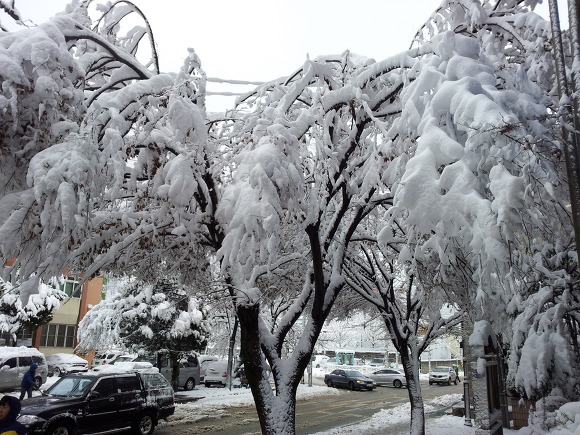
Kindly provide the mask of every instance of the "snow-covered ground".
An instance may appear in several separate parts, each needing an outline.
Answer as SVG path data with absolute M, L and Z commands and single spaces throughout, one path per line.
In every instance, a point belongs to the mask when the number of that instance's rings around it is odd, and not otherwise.
M 210 413 L 212 408 L 217 405 L 241 406 L 254 404 L 250 390 L 245 388 L 234 388 L 230 390 L 223 388 L 210 388 L 199 387 L 189 392 L 179 392 L 178 396 L 187 396 L 200 399 L 193 402 L 178 404 L 174 415 L 169 422 L 161 425 L 180 424 L 189 421 L 196 421 L 202 415 Z M 426 402 L 426 430 L 428 435 L 475 435 L 475 428 L 464 426 L 465 418 L 448 415 L 433 417 L 429 413 L 441 410 L 459 402 L 461 398 L 461 394 L 452 394 L 442 396 L 434 400 Z M 409 403 L 397 407 L 384 410 L 377 413 L 370 419 L 361 423 L 337 428 L 329 431 L 319 432 L 315 435 L 343 435 L 347 434 L 366 435 L 385 434 L 385 427 L 391 427 L 396 424 L 409 422 L 410 408 Z M 580 403 L 575 403 L 573 415 L 568 420 L 568 427 L 562 425 L 548 433 L 551 435 L 580 435 Z M 339 394 L 338 390 L 319 385 L 308 386 L 300 385 L 298 389 L 298 400 L 321 395 Z M 527 427 L 517 430 L 504 429 L 504 435 L 538 435 L 547 433 Z M 397 432 L 390 432 L 391 435 L 408 435 L 408 428 Z
M 217 406 L 239 406 L 250 405 L 254 403 L 250 390 L 245 388 L 232 388 L 231 391 L 225 388 L 205 388 L 199 385 L 195 390 L 188 392 L 179 391 L 178 396 L 196 399 L 195 401 L 177 405 L 175 413 L 167 424 L 171 425 L 197 420 L 200 415 L 211 413 L 211 408 Z M 431 416 L 430 414 L 452 406 L 461 401 L 461 394 L 449 394 L 425 403 L 426 418 L 426 430 L 428 435 L 475 435 L 475 428 L 464 426 L 465 418 L 449 415 L 439 416 Z M 330 431 L 319 432 L 315 435 L 343 435 L 347 434 L 366 435 L 385 434 L 385 428 L 401 423 L 409 422 L 410 410 L 410 405 L 406 404 L 397 407 L 383 410 L 377 413 L 370 419 L 361 423 L 337 428 Z M 323 382 L 324 370 L 314 370 L 313 387 L 303 384 L 299 386 L 297 396 L 299 400 L 322 395 L 339 395 L 339 390 L 324 386 Z M 549 433 L 551 435 L 580 435 L 580 402 L 568 406 L 570 415 L 563 424 Z M 504 429 L 504 435 L 542 435 L 547 433 L 528 427 L 517 430 Z M 391 432 L 390 435 L 408 435 L 408 427 L 398 432 Z M 428 375 L 421 375 L 422 380 L 428 380 Z
M 177 404 L 175 414 L 166 422 L 161 422 L 161 426 L 170 426 L 196 420 L 200 414 L 211 413 L 211 409 L 215 407 L 252 405 L 254 401 L 249 388 L 233 388 L 229 390 L 225 388 L 207 388 L 199 386 L 191 391 L 179 391 L 176 395 L 178 399 L 192 399 L 192 401 Z M 442 396 L 434 400 L 426 402 L 426 430 L 428 435 L 475 435 L 475 428 L 464 425 L 464 418 L 450 415 L 434 416 L 429 414 L 450 407 L 461 400 L 461 394 L 451 394 Z M 347 434 L 366 435 L 383 434 L 385 427 L 391 427 L 398 424 L 409 422 L 410 408 L 409 404 L 405 404 L 398 407 L 382 410 L 377 413 L 371 418 L 361 423 L 337 428 L 329 431 L 319 432 L 315 435 L 343 435 Z M 566 404 L 559 414 L 560 426 L 549 432 L 541 431 L 536 428 L 528 427 L 517 430 L 504 429 L 504 435 L 580 435 L 580 402 Z M 324 386 L 322 382 L 324 371 L 315 370 L 313 378 L 313 387 L 302 383 L 298 389 L 298 400 L 305 400 L 309 398 L 324 395 L 339 395 L 339 390 Z M 57 381 L 58 377 L 49 377 L 43 389 Z M 391 435 L 408 435 L 408 428 L 397 432 L 392 432 Z M 14 392 L 9 395 L 18 396 L 18 392 Z M 38 391 L 33 394 L 38 395 Z

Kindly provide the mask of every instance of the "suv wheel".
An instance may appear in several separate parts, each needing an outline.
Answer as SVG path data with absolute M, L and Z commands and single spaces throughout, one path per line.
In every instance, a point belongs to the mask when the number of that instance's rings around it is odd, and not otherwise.
M 184 386 L 184 388 L 186 391 L 190 391 L 194 389 L 195 385 L 195 380 L 192 378 L 188 378 Z
M 40 376 L 36 376 L 35 379 L 35 385 L 36 389 L 39 389 L 41 387 L 42 383 L 42 378 Z
M 133 427 L 133 432 L 137 435 L 149 435 L 153 433 L 155 426 L 155 422 L 153 416 L 149 413 L 145 413 L 141 415 L 138 421 Z
M 76 435 L 77 431 L 74 429 L 70 423 L 62 422 L 57 422 L 48 427 L 46 434 L 49 435 Z
M 61 370 L 57 367 L 56 366 L 53 370 L 53 376 L 60 377 L 61 375 Z

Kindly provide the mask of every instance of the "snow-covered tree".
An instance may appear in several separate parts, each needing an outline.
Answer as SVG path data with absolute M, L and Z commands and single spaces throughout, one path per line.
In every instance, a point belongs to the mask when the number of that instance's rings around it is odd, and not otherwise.
M 206 346 L 210 329 L 205 310 L 194 296 L 190 296 L 184 288 L 168 282 L 149 284 L 129 278 L 116 294 L 95 306 L 80 322 L 78 335 L 79 341 L 78 350 L 83 353 L 96 349 L 106 349 L 112 347 L 120 347 L 139 354 L 154 355 L 158 352 L 169 354 L 174 369 L 173 374 L 177 381 L 179 373 L 179 360 L 186 352 L 201 351 Z
M 87 115 L 87 107 L 94 103 L 96 97 L 124 86 L 135 78 L 148 78 L 153 74 L 121 47 L 110 41 L 110 27 L 103 28 L 104 37 L 86 27 L 90 22 L 86 12 L 87 2 L 67 15 L 62 15 L 47 23 L 17 32 L 0 32 L 0 52 L 2 57 L 0 79 L 2 83 L 0 129 L 2 136 L 0 151 L 0 215 L 3 258 L 15 258 L 14 268 L 2 271 L 5 279 L 14 283 L 19 276 L 26 277 L 36 274 L 38 280 L 59 275 L 68 262 L 66 252 L 77 244 L 78 240 L 90 238 L 90 232 L 84 232 L 81 216 L 92 208 L 95 199 L 86 191 L 95 179 L 93 171 L 97 164 L 81 147 L 65 150 L 63 145 L 55 146 L 64 140 L 75 141 L 70 134 L 86 137 L 87 131 L 81 132 L 85 123 L 97 122 L 93 113 Z M 58 188 L 52 191 L 30 187 L 40 168 Z M 45 200 L 54 202 L 56 213 L 43 212 L 41 204 Z M 37 286 L 31 285 L 20 294 L 25 300 Z M 119 166 L 110 165 L 107 169 L 122 177 Z M 39 166 L 35 168 L 30 166 L 35 157 Z M 121 2 L 126 15 L 128 2 Z M 107 129 L 106 120 L 101 119 L 103 129 Z M 132 43 L 138 43 L 141 38 L 134 38 Z M 103 130 L 96 130 L 94 134 L 99 135 Z M 49 152 L 40 156 L 49 147 Z
M 71 92 L 57 82 L 53 87 L 56 94 L 81 96 L 77 101 L 64 105 L 67 110 L 76 109 L 80 115 L 69 121 L 69 135 L 48 138 L 46 150 L 34 148 L 22 158 L 26 166 L 18 174 L 25 174 L 20 183 L 6 187 L 0 197 L 2 258 L 14 258 L 22 276 L 36 280 L 56 275 L 66 266 L 90 276 L 101 270 L 134 275 L 142 281 L 155 282 L 162 276 L 176 276 L 182 283 L 206 283 L 210 261 L 205 249 L 214 252 L 221 236 L 212 216 L 217 191 L 211 170 L 220 173 L 219 161 L 212 166 L 210 154 L 202 149 L 208 146 L 203 99 L 205 79 L 195 52 L 189 53 L 180 74 L 159 74 L 154 46 L 152 60 L 143 64 L 137 59 L 139 42 L 147 35 L 153 40 L 148 24 L 130 28 L 126 34 L 121 33 L 121 21 L 132 12 L 141 13 L 131 2 L 121 1 L 100 9 L 103 13 L 94 26 L 88 16 L 86 2 L 49 22 L 25 31 L 0 35 L 12 63 L 10 68 L 4 69 L 3 88 L 13 100 L 5 100 L 4 111 L 11 110 L 16 117 L 38 109 L 37 101 L 31 103 L 25 98 L 34 96 L 35 87 L 19 89 L 17 79 L 23 77 L 34 83 L 51 74 L 58 75 L 61 67 L 76 77 Z M 90 314 L 104 314 L 103 322 L 93 327 L 112 327 L 109 316 L 114 310 L 104 305 Z M 10 151 L 20 157 L 28 145 L 18 142 Z M 66 118 L 50 106 L 50 114 L 59 119 Z M 191 324 L 178 320 L 176 324 L 197 331 Z M 50 125 L 37 128 L 43 133 L 52 131 Z M 38 49 L 25 50 L 33 39 Z M 4 270 L 7 279 L 14 281 L 15 276 Z M 182 342 L 191 334 L 181 333 Z M 66 61 L 58 62 L 66 54 Z
M 230 121 L 208 120 L 204 108 L 205 76 L 198 58 L 192 51 L 178 74 L 160 74 L 154 60 L 143 63 L 135 57 L 140 35 L 149 34 L 148 25 L 120 34 L 119 20 L 136 7 L 123 1 L 105 7 L 105 16 L 94 28 L 83 5 L 32 30 L 0 34 L 0 45 L 12 68 L 3 69 L 3 113 L 13 117 L 0 131 L 11 128 L 21 113 L 42 117 L 46 107 L 31 104 L 37 88 L 21 84 L 47 82 L 50 118 L 35 126 L 46 143 L 29 143 L 13 133 L 13 147 L 5 153 L 28 173 L 0 190 L 0 248 L 3 259 L 15 257 L 23 277 L 47 278 L 58 275 L 66 264 L 88 275 L 109 269 L 155 283 L 160 273 L 177 275 L 183 284 L 207 282 L 207 272 L 215 260 L 240 321 L 242 353 L 264 434 L 294 434 L 295 392 L 317 338 L 345 283 L 344 262 L 354 241 L 368 238 L 366 219 L 380 207 L 388 223 L 374 237 L 381 246 L 391 243 L 393 225 L 399 225 L 404 235 L 396 260 L 420 280 L 451 287 L 459 267 L 473 292 L 464 298 L 483 317 L 501 319 L 509 303 L 514 316 L 526 312 L 524 299 L 532 305 L 536 288 L 547 287 L 556 296 L 562 327 L 548 321 L 553 312 L 542 307 L 547 330 L 573 346 L 574 303 L 560 304 L 577 298 L 576 252 L 572 237 L 554 112 L 558 112 L 547 23 L 526 9 L 531 0 L 445 1 L 418 38 L 420 46 L 378 62 L 348 53 L 311 60 L 289 77 L 263 85 L 238 103 L 244 115 Z M 289 301 L 286 311 L 274 321 L 264 317 L 264 296 L 270 301 Z M 305 331 L 287 358 L 282 359 L 284 344 L 300 318 Z M 301 271 L 300 279 L 280 290 L 286 299 L 279 298 L 271 284 L 290 271 Z M 528 328 L 512 343 L 519 350 L 534 330 Z M 277 390 L 272 392 L 265 371 L 271 366 Z M 59 85 L 69 101 L 59 107 Z M 29 40 L 46 50 L 25 50 Z M 66 55 L 64 72 L 57 60 Z M 49 65 L 47 72 L 29 65 Z M 578 367 L 570 352 L 570 367 Z
M 240 319 L 242 352 L 246 373 L 250 381 L 263 433 L 294 433 L 295 392 L 312 354 L 314 345 L 335 301 L 345 284 L 342 274 L 345 253 L 361 222 L 379 205 L 389 206 L 390 196 L 387 189 L 382 189 L 377 169 L 382 161 L 376 151 L 382 132 L 373 114 L 392 109 L 389 94 L 402 83 L 393 75 L 393 82 L 379 88 L 375 80 L 377 76 L 390 70 L 392 60 L 378 64 L 368 59 L 346 52 L 339 56 L 322 57 L 305 63 L 304 67 L 284 81 L 268 83 L 243 101 L 253 108 L 232 131 L 231 137 L 245 148 L 238 155 L 230 183 L 225 188 L 218 212 L 225 229 L 225 237 L 219 252 L 224 273 L 231 277 L 232 293 L 237 303 L 237 312 Z M 260 283 L 263 276 L 277 276 L 296 261 L 306 265 L 301 286 L 297 288 L 296 297 L 273 332 L 260 314 L 261 297 L 266 289 Z M 301 322 L 304 331 L 293 351 L 283 360 L 282 353 L 284 342 L 297 322 Z M 266 375 L 268 366 L 272 369 L 276 390 L 272 392 Z
M 401 94 L 404 103 L 399 123 L 389 131 L 384 148 L 385 157 L 393 160 L 391 178 L 394 191 L 393 221 L 405 229 L 407 248 L 401 251 L 399 261 L 420 262 L 435 270 L 430 275 L 447 284 L 457 277 L 457 269 L 467 272 L 465 290 L 474 289 L 463 300 L 469 302 L 477 317 L 491 320 L 495 330 L 512 344 L 510 374 L 517 387 L 531 393 L 539 390 L 544 394 L 552 387 L 568 385 L 571 377 L 577 379 L 579 359 L 577 349 L 578 264 L 567 189 L 562 144 L 557 124 L 560 105 L 557 97 L 554 64 L 551 51 L 549 23 L 526 9 L 529 2 L 517 1 L 480 2 L 446 1 L 425 27 L 419 40 L 422 48 L 431 47 L 433 53 L 422 58 L 421 68 Z M 391 237 L 391 227 L 387 227 L 378 240 L 388 244 Z M 539 370 L 540 376 L 529 373 L 532 367 Z M 512 336 L 511 321 L 518 316 Z M 557 355 L 556 349 L 563 349 L 564 359 Z
M 0 332 L 12 334 L 14 338 L 25 328 L 34 329 L 38 327 L 49 323 L 53 317 L 53 311 L 60 307 L 60 302 L 67 298 L 66 294 L 57 287 L 56 279 L 48 284 L 40 283 L 38 288 L 35 293 L 31 294 L 26 303 L 23 303 L 20 293 L 20 287 L 7 282 L 0 278 Z
M 564 156 L 566 167 L 565 177 L 570 193 L 570 201 L 563 201 L 566 213 L 559 208 L 544 210 L 547 219 L 533 222 L 539 227 L 530 226 L 524 234 L 525 242 L 533 240 L 530 251 L 533 255 L 523 261 L 522 274 L 525 278 L 526 286 L 511 302 L 509 308 L 514 315 L 512 350 L 509 361 L 508 385 L 516 390 L 523 396 L 535 400 L 552 394 L 552 402 L 576 400 L 580 397 L 579 377 L 580 367 L 580 273 L 578 265 L 578 242 L 580 238 L 580 157 L 578 145 L 578 131 L 580 115 L 578 111 L 578 60 L 580 56 L 579 20 L 576 2 L 569 1 L 570 31 L 561 34 L 556 2 L 550 1 L 551 28 L 553 32 L 552 46 L 555 59 L 556 71 L 552 86 L 558 86 L 559 105 L 554 102 L 553 107 L 557 109 L 562 136 L 557 153 L 558 157 Z M 565 234 L 572 227 L 575 233 L 575 246 L 568 240 L 574 233 Z M 564 48 L 571 56 L 565 57 Z M 572 216 L 567 223 L 569 212 Z M 564 167 L 559 169 L 564 175 Z M 558 222 L 563 214 L 564 220 Z
M 411 433 L 416 434 L 424 433 L 425 429 L 424 407 L 419 379 L 421 355 L 434 340 L 451 332 L 452 328 L 460 323 L 464 313 L 458 309 L 453 316 L 443 317 L 441 313 L 442 306 L 449 300 L 443 289 L 425 285 L 412 275 L 407 277 L 402 266 L 398 266 L 393 260 L 395 256 L 391 252 L 387 253 L 378 248 L 372 249 L 367 241 L 360 249 L 359 254 L 348 259 L 346 270 L 347 280 L 350 287 L 377 309 L 394 346 L 400 356 L 402 365 L 406 376 L 411 407 Z

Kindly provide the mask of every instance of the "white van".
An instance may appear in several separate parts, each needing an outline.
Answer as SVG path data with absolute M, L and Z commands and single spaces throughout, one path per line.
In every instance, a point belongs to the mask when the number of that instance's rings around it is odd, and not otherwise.
M 192 354 L 182 358 L 179 363 L 179 377 L 177 387 L 181 387 L 188 391 L 194 389 L 196 385 L 200 385 L 200 366 L 197 356 Z M 115 366 L 119 365 L 122 366 L 127 363 L 132 363 L 145 362 L 149 363 L 158 369 L 161 374 L 171 383 L 172 371 L 169 358 L 166 354 L 160 356 L 160 365 L 158 365 L 158 360 L 156 356 L 141 356 L 128 354 L 124 354 L 115 357 L 113 365 Z M 103 368 L 98 366 L 92 369 L 98 371 Z
M 200 369 L 198 359 L 195 355 L 190 355 L 181 359 L 179 365 L 179 373 L 178 386 L 183 388 L 184 390 L 189 391 L 195 388 L 195 386 L 200 384 Z M 166 355 L 161 358 L 161 366 L 158 367 L 160 372 L 167 380 L 171 382 L 172 372 L 172 368 L 171 368 L 169 359 Z
M 23 346 L 19 347 L 8 347 L 4 346 L 0 348 L 0 390 L 5 391 L 19 389 L 23 376 L 34 362 L 38 365 L 35 375 L 37 389 L 46 382 L 48 370 L 46 359 L 42 353 L 36 349 Z

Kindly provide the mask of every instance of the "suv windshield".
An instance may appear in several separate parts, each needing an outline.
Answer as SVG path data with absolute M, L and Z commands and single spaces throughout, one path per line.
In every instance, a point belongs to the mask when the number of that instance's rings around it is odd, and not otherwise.
M 75 397 L 84 395 L 88 390 L 90 386 L 94 380 L 93 378 L 71 377 L 67 377 L 61 379 L 45 392 L 48 394 L 56 396 L 60 396 Z
M 433 370 L 435 372 L 441 372 L 446 373 L 450 371 L 450 369 L 445 367 L 438 367 Z

